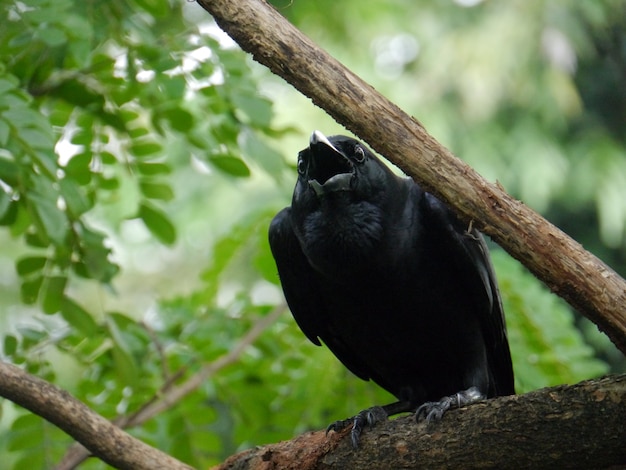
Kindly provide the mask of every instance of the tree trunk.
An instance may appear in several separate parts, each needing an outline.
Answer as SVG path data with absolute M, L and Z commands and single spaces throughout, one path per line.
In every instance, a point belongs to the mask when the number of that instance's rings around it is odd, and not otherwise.
M 626 374 L 581 383 L 573 386 L 561 386 L 543 389 L 523 395 L 496 398 L 446 413 L 440 422 L 428 423 L 416 423 L 412 415 L 379 424 L 363 432 L 359 449 L 352 448 L 348 429 L 339 434 L 331 433 L 327 436 L 321 431 L 307 433 L 288 441 L 255 448 L 233 456 L 214 470 L 242 470 L 251 469 L 296 470 L 365 468 L 370 469 L 449 469 L 453 468 L 564 469 L 626 468 Z
M 355 133 L 431 192 L 451 205 L 460 216 L 491 237 L 576 309 L 596 323 L 611 339 L 620 350 L 626 353 L 626 282 L 610 268 L 557 228 L 520 202 L 508 195 L 499 185 L 489 183 L 430 136 L 416 119 L 409 116 L 313 43 L 263 0 L 198 0 L 199 4 L 213 15 L 218 24 L 245 50 L 253 54 L 254 58 L 294 86 L 348 129 Z

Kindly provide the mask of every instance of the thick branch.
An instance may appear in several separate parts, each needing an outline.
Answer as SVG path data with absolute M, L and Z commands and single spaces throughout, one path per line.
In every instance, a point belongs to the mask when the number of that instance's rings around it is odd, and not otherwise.
M 506 193 L 497 185 L 488 182 L 431 137 L 417 120 L 409 116 L 313 43 L 263 0 L 198 0 L 199 4 L 213 15 L 218 24 L 245 50 L 253 54 L 254 58 L 290 83 L 347 128 L 368 142 L 371 146 L 457 210 L 462 216 L 490 236 L 570 304 L 597 324 L 622 351 L 626 353 L 626 282 L 604 263 L 583 249 L 580 245 L 526 206 Z
M 581 383 L 576 385 L 548 388 L 522 395 L 498 398 L 447 413 L 440 423 L 415 423 L 413 416 L 396 419 L 365 430 L 358 450 L 353 450 L 347 434 L 325 436 L 323 431 L 308 433 L 289 441 L 255 448 L 233 456 L 215 470 L 240 469 L 290 469 L 401 468 L 407 469 L 492 468 L 522 469 L 527 468 L 621 468 L 626 462 L 626 374 Z
M 151 470 L 158 468 L 189 470 L 192 468 L 168 455 L 134 438 L 114 425 L 68 393 L 45 381 L 27 373 L 12 364 L 0 362 L 0 395 L 37 414 L 60 428 L 81 443 L 95 455 L 107 463 L 119 469 L 138 470 Z

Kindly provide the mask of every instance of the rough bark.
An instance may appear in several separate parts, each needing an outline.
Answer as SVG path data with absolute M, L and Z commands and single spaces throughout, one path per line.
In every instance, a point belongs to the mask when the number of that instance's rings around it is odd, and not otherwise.
M 622 352 L 626 352 L 626 282 L 610 268 L 561 231 L 523 204 L 506 193 L 499 185 L 488 182 L 431 137 L 417 120 L 409 116 L 313 43 L 263 0 L 197 0 L 213 16 L 220 27 L 225 31 L 259 62 L 294 86 L 343 125 L 370 144 L 374 149 L 397 165 L 427 189 L 451 205 L 462 217 L 491 237 L 576 309 L 596 323 Z
M 170 456 L 132 437 L 95 412 L 67 392 L 10 364 L 0 362 L 0 395 L 46 419 L 70 435 L 105 462 L 119 469 L 138 470 L 170 469 L 175 470 L 191 470 L 191 468 Z
M 323 470 L 354 468 L 383 469 L 400 469 L 501 468 L 512 469 L 569 468 L 573 469 L 626 468 L 626 374 L 581 383 L 573 386 L 562 386 L 543 389 L 523 395 L 497 398 L 449 412 L 437 423 L 415 423 L 412 416 L 398 418 L 365 430 L 358 450 L 353 449 L 347 431 L 326 436 L 323 431 L 306 433 L 292 440 L 255 448 L 233 456 L 214 470 L 272 469 L 277 470 Z

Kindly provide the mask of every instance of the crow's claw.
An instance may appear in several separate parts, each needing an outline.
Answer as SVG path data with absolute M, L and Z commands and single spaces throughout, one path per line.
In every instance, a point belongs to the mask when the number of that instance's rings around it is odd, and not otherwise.
M 326 430 L 327 435 L 329 431 L 339 432 L 352 424 L 351 437 L 353 448 L 358 448 L 361 434 L 365 425 L 367 425 L 371 428 L 377 423 L 387 419 L 388 415 L 384 408 L 379 406 L 374 406 L 374 407 L 361 411 L 354 417 L 343 420 L 336 421 L 328 426 Z
M 332 423 L 327 426 L 326 430 L 326 434 L 327 436 L 330 431 L 336 432 L 340 432 L 354 422 L 354 418 L 349 418 L 345 420 L 339 420 Z
M 417 422 L 424 419 L 428 422 L 440 420 L 445 413 L 450 409 L 459 408 L 472 403 L 485 399 L 485 395 L 481 393 L 477 387 L 470 387 L 469 389 L 457 393 L 453 395 L 444 397 L 440 400 L 436 402 L 426 402 L 416 409 L 415 416 Z

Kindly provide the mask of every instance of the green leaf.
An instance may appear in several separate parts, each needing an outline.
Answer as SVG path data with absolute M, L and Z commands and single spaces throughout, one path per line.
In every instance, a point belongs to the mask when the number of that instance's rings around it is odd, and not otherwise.
M 66 57 L 75 59 L 73 61 L 67 60 L 67 65 L 73 65 L 74 63 L 76 68 L 81 69 L 87 68 L 91 63 L 90 59 L 93 51 L 93 48 L 89 40 L 84 39 L 80 41 L 75 41 L 73 40 L 68 43 L 68 53 Z M 69 34 L 73 33 L 70 29 Z M 72 36 L 76 36 L 75 32 Z
M 103 95 L 94 91 L 88 86 L 76 79 L 64 81 L 55 91 L 57 96 L 78 107 L 87 109 L 94 112 L 103 110 L 105 103 L 105 99 Z M 85 125 L 82 129 L 86 129 Z M 80 122 L 79 125 L 83 126 Z
M 7 184 L 12 187 L 18 186 L 19 180 L 19 168 L 17 164 L 13 161 L 6 158 L 0 157 L 0 179 Z
M 16 269 L 19 276 L 23 277 L 33 273 L 34 272 L 42 270 L 46 263 L 48 261 L 46 257 L 35 256 L 21 258 L 16 264 Z
M 41 418 L 31 413 L 26 414 L 16 418 L 11 425 L 11 433 L 8 434 L 9 440 L 8 450 L 22 450 L 25 448 L 32 447 L 41 437 Z
M 138 139 L 140 138 L 151 134 L 151 130 L 146 127 L 140 126 L 138 126 L 131 129 L 130 128 L 128 134 L 131 139 Z
M 20 289 L 21 298 L 23 303 L 29 305 L 36 303 L 43 281 L 43 276 L 39 276 L 32 280 L 26 281 L 21 284 Z
M 42 296 L 42 309 L 45 313 L 50 314 L 58 312 L 60 309 L 65 297 L 64 293 L 67 282 L 67 277 L 63 276 L 51 276 L 45 278 L 43 283 L 41 292 Z
M 38 232 L 27 232 L 24 237 L 26 242 L 28 246 L 36 248 L 48 248 L 49 244 L 48 240 L 43 238 Z
M 232 100 L 238 111 L 240 111 L 247 117 L 248 121 L 252 126 L 261 128 L 265 127 L 269 127 L 272 117 L 272 103 L 267 99 L 260 96 L 238 93 L 232 95 Z
M 68 297 L 63 297 L 61 305 L 61 314 L 66 321 L 81 332 L 88 337 L 95 335 L 99 331 L 99 327 L 91 315 L 82 307 Z
M 30 209 L 26 208 L 26 203 L 23 198 L 21 199 L 12 201 L 8 212 L 3 219 L 3 223 L 5 223 L 5 219 L 11 219 L 6 225 L 9 227 L 11 235 L 15 237 L 24 236 L 27 243 L 28 243 L 28 235 L 35 232 L 29 230 L 33 224 Z
M 10 134 L 10 128 L 9 124 L 5 121 L 4 120 L 0 120 L 0 146 L 6 146 L 8 142 Z
M 121 132 L 126 133 L 127 131 L 126 123 L 119 114 L 108 112 L 103 110 L 99 114 L 100 119 L 106 124 Z
M 107 284 L 119 270 L 118 266 L 111 262 L 110 257 L 111 250 L 105 246 L 106 235 L 90 229 L 81 224 L 77 229 L 82 242 L 81 251 L 81 258 L 73 264 L 73 268 L 78 275 L 90 279 L 95 279 Z
M 82 190 L 74 181 L 64 178 L 59 183 L 60 190 L 67 207 L 68 212 L 74 217 L 77 218 L 92 208 L 92 203 Z
M 128 124 L 129 123 L 139 118 L 140 115 L 135 111 L 128 109 L 122 109 L 120 112 L 120 116 L 123 121 Z
M 67 40 L 65 33 L 61 30 L 54 27 L 49 26 L 41 29 L 36 33 L 48 46 L 53 47 L 58 46 L 64 44 Z
M 112 349 L 112 356 L 116 375 L 124 385 L 134 386 L 138 381 L 139 375 L 138 367 L 130 354 L 116 343 Z
M 0 79 L 0 94 L 4 94 L 8 91 L 15 89 L 18 85 L 19 81 L 16 80 L 14 76 L 8 74 L 7 78 L 1 78 Z M 9 76 L 11 79 L 8 78 Z
M 52 134 L 48 132 L 44 132 L 38 129 L 20 129 L 20 136 L 23 140 L 27 141 L 30 147 L 35 148 L 46 150 L 51 149 L 54 145 L 54 140 Z
M 0 225 L 6 225 L 11 223 L 9 219 L 11 214 L 10 213 L 16 204 L 16 202 L 12 201 L 11 197 L 0 188 Z
M 66 28 L 67 33 L 73 37 L 79 39 L 75 42 L 88 43 L 92 37 L 94 32 L 94 28 L 87 18 L 76 14 L 65 14 L 63 26 Z M 112 58 L 101 55 L 97 57 L 100 62 L 108 58 L 108 64 L 112 64 Z M 106 64 L 98 63 L 97 71 L 101 71 L 106 66 Z M 96 69 L 94 66 L 92 70 Z
M 145 43 L 138 44 L 136 48 L 136 52 L 145 60 L 152 62 L 158 60 L 162 56 L 163 52 L 159 47 L 155 44 L 144 42 Z
M 0 214 L 0 226 L 11 226 L 12 231 L 15 227 L 17 233 L 19 228 L 15 224 L 19 211 L 19 203 L 16 201 L 10 201 L 8 205 Z M 4 196 L 0 197 L 4 203 Z
M 4 341 L 4 355 L 8 356 L 12 355 L 16 352 L 18 344 L 18 342 L 15 336 L 9 334 L 5 336 Z
M 64 244 L 69 225 L 64 213 L 56 206 L 56 200 L 52 200 L 34 192 L 28 196 L 34 210 L 40 235 L 45 238 L 49 238 L 53 243 L 60 246 Z
M 90 146 L 93 140 L 94 135 L 91 127 L 84 127 L 77 132 L 73 134 L 70 140 L 73 145 L 79 145 Z
M 140 85 L 134 81 L 130 83 L 122 81 L 118 86 L 110 90 L 110 97 L 117 106 L 121 106 L 135 99 L 136 99 L 139 88 L 140 90 Z M 110 76 L 107 80 L 113 80 Z
M 156 163 L 144 162 L 140 161 L 137 165 L 137 169 L 142 175 L 149 176 L 157 175 L 162 174 L 169 174 L 172 170 L 170 166 L 164 163 Z
M 204 132 L 202 132 L 197 129 L 193 129 L 186 133 L 187 139 L 189 143 L 193 145 L 202 150 L 207 150 L 211 148 L 211 142 L 213 139 Z
M 162 117 L 167 120 L 170 126 L 175 130 L 182 132 L 186 132 L 194 126 L 194 122 L 193 115 L 187 111 L 179 108 L 169 108 L 161 111 Z
M 147 198 L 152 199 L 157 199 L 166 201 L 170 200 L 174 198 L 174 194 L 170 186 L 164 183 L 157 182 L 150 180 L 146 179 L 142 179 L 139 183 L 141 193 Z
M 145 225 L 148 229 L 158 240 L 167 245 L 173 244 L 176 240 L 176 230 L 174 226 L 167 216 L 163 212 L 151 205 L 144 200 L 140 205 L 138 217 L 142 219 Z
M 130 150 L 132 154 L 138 157 L 144 157 L 150 155 L 158 154 L 162 152 L 162 146 L 155 142 L 145 142 L 141 143 L 135 143 L 131 145 Z
M 130 347 L 124 338 L 123 332 L 123 328 L 130 320 L 123 315 L 112 313 L 106 317 L 106 324 L 114 342 L 114 346 L 111 350 L 116 374 L 122 381 L 125 385 L 135 385 L 139 376 L 138 367 L 130 351 Z
M 54 181 L 57 177 L 56 173 L 58 168 L 57 163 L 56 157 L 52 150 L 53 145 L 51 145 L 49 150 L 41 149 L 43 150 L 35 150 L 32 154 L 34 160 L 38 165 L 39 169 L 41 169 L 43 174 L 44 174 L 50 179 Z
M 216 167 L 222 171 L 232 176 L 239 177 L 249 177 L 251 173 L 247 165 L 240 159 L 234 157 L 228 156 L 216 156 L 210 158 L 210 162 Z
M 89 150 L 84 152 L 74 155 L 67 163 L 64 169 L 67 176 L 71 178 L 81 185 L 86 185 L 91 181 L 92 173 L 90 167 L 92 159 L 92 154 Z
M 56 102 L 54 108 L 50 110 L 49 121 L 52 126 L 58 127 L 62 127 L 66 126 L 71 116 L 74 111 L 74 107 L 67 103 L 61 102 Z
M 98 155 L 103 165 L 117 165 L 118 161 L 116 157 L 112 154 L 109 152 L 103 151 L 98 154 Z
M 284 161 L 281 155 L 277 152 L 255 133 L 249 130 L 245 130 L 240 135 L 238 141 L 245 156 L 256 162 L 266 171 L 271 175 L 279 175 L 284 167 Z
M 161 81 L 161 85 L 163 88 L 167 98 L 175 100 L 181 100 L 187 87 L 187 85 L 185 77 L 179 75 L 175 75 L 170 77 L 165 78 Z M 157 64 L 155 64 L 155 69 L 162 71 L 168 70 L 180 65 L 179 61 L 173 59 L 167 56 L 161 58 Z M 191 115 L 187 116 L 191 118 Z
M 98 185 L 101 189 L 106 190 L 112 191 L 118 189 L 120 186 L 120 181 L 115 177 L 106 178 L 101 176 L 102 175 L 98 175 L 97 179 L 98 183 Z
M 162 18 L 166 16 L 172 12 L 168 7 L 167 3 L 157 0 L 135 0 L 135 3 L 151 15 L 157 18 Z

